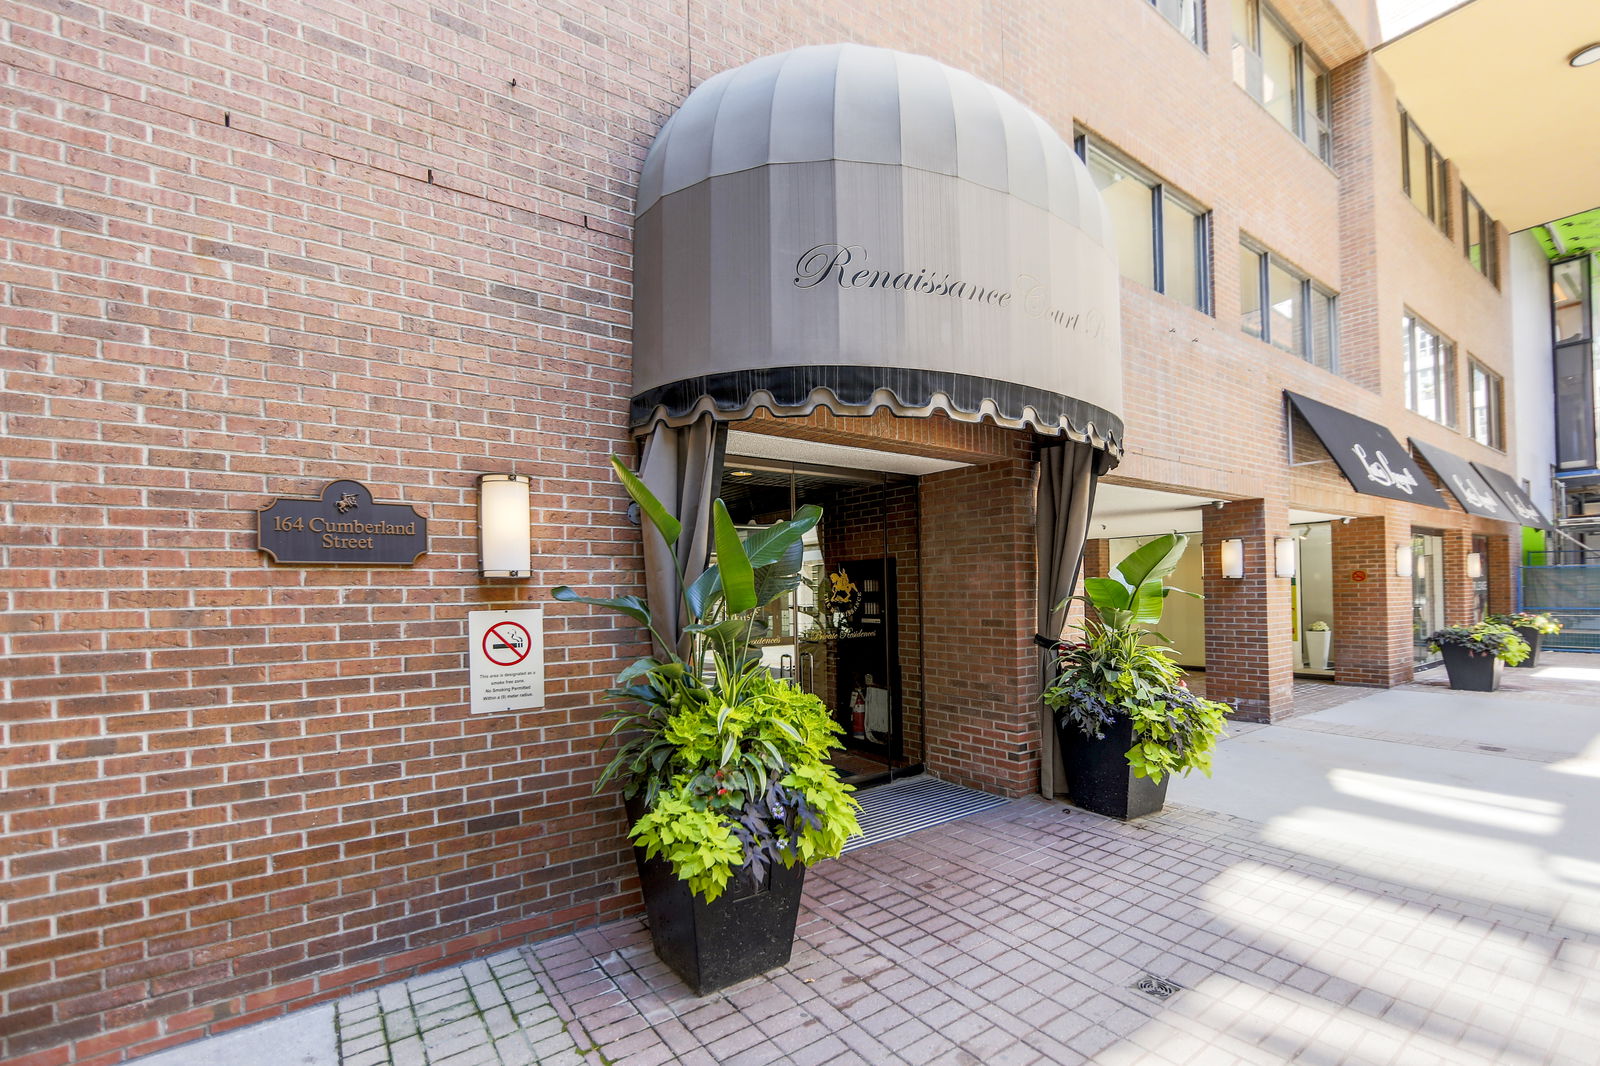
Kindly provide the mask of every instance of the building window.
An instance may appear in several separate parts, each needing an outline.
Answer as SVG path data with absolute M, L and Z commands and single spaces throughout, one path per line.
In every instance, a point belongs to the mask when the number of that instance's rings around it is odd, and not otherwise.
M 1166 19 L 1195 44 L 1204 50 L 1204 25 L 1203 6 L 1200 0 L 1148 0 Z
M 1403 188 L 1414 204 L 1445 233 L 1449 234 L 1449 217 L 1445 166 L 1445 162 L 1409 115 L 1401 110 L 1402 126 Z
M 1269 113 L 1327 163 L 1332 163 L 1331 116 L 1331 94 L 1328 71 L 1263 0 L 1233 0 L 1233 63 L 1235 82 L 1266 108 Z
M 1336 370 L 1336 347 L 1337 335 L 1336 296 L 1270 253 L 1242 242 L 1240 253 L 1241 328 L 1245 332 L 1289 353 L 1330 371 Z
M 1503 420 L 1504 386 L 1502 377 L 1486 368 L 1475 360 L 1469 358 L 1469 433 L 1474 440 L 1497 449 L 1504 449 Z
M 1455 350 L 1453 344 L 1443 338 L 1431 327 L 1413 315 L 1408 314 L 1404 317 L 1406 402 L 1409 409 L 1444 425 L 1453 427 L 1456 423 L 1455 401 L 1456 379 Z
M 1075 141 L 1112 218 L 1122 275 L 1208 314 L 1211 308 L 1208 246 L 1209 214 L 1159 180 L 1089 140 L 1084 134 Z
M 1475 268 L 1498 287 L 1500 282 L 1495 223 L 1470 192 L 1463 185 L 1462 194 L 1462 235 L 1465 255 Z

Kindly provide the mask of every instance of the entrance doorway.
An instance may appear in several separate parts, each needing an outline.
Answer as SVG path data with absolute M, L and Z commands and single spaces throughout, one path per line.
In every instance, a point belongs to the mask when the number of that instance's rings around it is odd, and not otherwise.
M 820 698 L 843 731 L 844 749 L 835 755 L 834 763 L 847 783 L 869 786 L 922 771 L 923 745 L 918 478 L 914 476 L 728 455 L 719 492 L 736 524 L 749 530 L 791 517 L 801 505 L 820 505 L 824 518 L 805 538 L 801 586 L 766 609 L 767 635 L 758 641 L 766 668 Z
M 1433 662 L 1440 658 L 1439 653 L 1430 651 L 1426 637 L 1444 625 L 1443 572 L 1443 538 L 1437 535 L 1417 533 L 1412 537 L 1413 567 L 1412 577 L 1413 597 L 1414 660 L 1417 666 Z

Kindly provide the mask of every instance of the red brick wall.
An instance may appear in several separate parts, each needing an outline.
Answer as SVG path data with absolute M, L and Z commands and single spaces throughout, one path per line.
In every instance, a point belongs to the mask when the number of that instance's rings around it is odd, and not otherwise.
M 1478 621 L 1474 580 L 1467 575 L 1467 556 L 1472 550 L 1473 534 L 1467 531 L 1447 530 L 1442 534 L 1443 558 L 1443 594 L 1446 625 L 1471 624 Z
M 1032 512 L 1035 477 L 1029 441 L 1019 433 L 1011 460 L 926 476 L 922 482 L 922 556 L 924 573 L 927 769 L 948 780 L 1004 794 L 1023 795 L 1037 790 L 1039 753 L 1038 666 L 1031 639 L 1036 627 L 1036 570 Z
M 1395 545 L 1411 543 L 1410 525 L 1382 516 L 1332 524 L 1333 589 L 1334 607 L 1332 647 L 1336 679 L 1341 683 L 1390 687 L 1412 679 L 1412 579 L 1395 576 Z
M 1233 704 L 1235 717 L 1249 721 L 1269 721 L 1292 711 L 1293 657 L 1289 580 L 1275 576 L 1274 538 L 1288 535 L 1287 509 L 1281 501 L 1256 500 L 1231 501 L 1220 508 L 1208 507 L 1203 512 L 1203 558 L 1205 606 L 1206 696 Z M 1241 539 L 1244 561 L 1242 578 L 1223 578 L 1220 562 L 1222 540 Z

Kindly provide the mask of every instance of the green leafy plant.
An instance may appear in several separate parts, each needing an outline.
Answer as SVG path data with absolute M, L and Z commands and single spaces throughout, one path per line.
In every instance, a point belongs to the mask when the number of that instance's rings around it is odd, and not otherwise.
M 1125 755 L 1135 774 L 1159 782 L 1165 775 L 1199 770 L 1209 776 L 1214 743 L 1222 735 L 1227 705 L 1192 694 L 1168 647 L 1148 642 L 1149 627 L 1159 622 L 1167 595 L 1181 590 L 1164 584 L 1187 546 L 1187 537 L 1174 534 L 1155 539 L 1128 556 L 1108 577 L 1085 580 L 1086 600 L 1099 616 L 1078 626 L 1083 638 L 1058 645 L 1058 674 L 1042 696 L 1060 720 L 1092 738 L 1103 738 L 1105 729 L 1124 716 L 1132 718 L 1134 744 Z
M 1514 614 L 1490 614 L 1485 621 L 1514 629 L 1523 628 L 1531 629 L 1540 634 L 1549 635 L 1560 633 L 1564 627 L 1560 621 L 1548 613 L 1519 612 Z
M 651 857 L 661 856 L 690 888 L 710 902 L 720 896 L 735 873 L 743 869 L 759 880 L 772 862 L 807 863 L 838 855 L 847 839 L 858 832 L 858 805 L 826 759 L 842 730 L 817 697 L 771 676 L 750 644 L 766 631 L 756 612 L 799 585 L 804 536 L 822 517 L 819 507 L 802 507 L 792 519 L 741 536 L 720 499 L 711 507 L 716 562 L 688 583 L 676 549 L 682 526 L 632 472 L 613 456 L 612 463 L 630 496 L 666 543 L 680 578 L 689 649 L 684 656 L 655 627 L 650 605 L 640 597 L 589 598 L 564 585 L 551 591 L 557 601 L 594 604 L 616 610 L 647 626 L 667 655 L 642 658 L 621 671 L 608 695 L 622 705 L 607 713 L 620 744 L 595 787 L 619 780 L 626 798 L 639 798 L 644 811 L 630 829 L 630 838 Z
M 1330 626 L 1326 621 L 1318 620 L 1310 623 L 1307 627 L 1307 632 L 1326 632 L 1330 631 Z
M 1493 654 L 1512 667 L 1525 660 L 1531 652 L 1530 646 L 1508 626 L 1485 621 L 1468 626 L 1464 625 L 1448 626 L 1433 632 L 1427 639 L 1430 650 L 1437 652 L 1446 647 L 1462 648 L 1477 654 Z

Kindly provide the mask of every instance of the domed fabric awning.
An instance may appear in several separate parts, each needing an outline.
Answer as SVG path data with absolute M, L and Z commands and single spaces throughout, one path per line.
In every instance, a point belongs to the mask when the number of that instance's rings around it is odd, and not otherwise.
M 801 48 L 718 74 L 694 90 L 661 130 L 644 163 L 637 202 L 633 424 L 637 428 L 745 418 L 758 407 L 789 416 L 824 407 L 846 416 L 886 409 L 909 417 L 941 410 L 962 421 L 987 420 L 1092 444 L 1113 460 L 1121 453 L 1119 279 L 1109 221 L 1092 180 L 1067 143 L 1040 117 L 1001 90 L 932 59 L 846 43 Z

